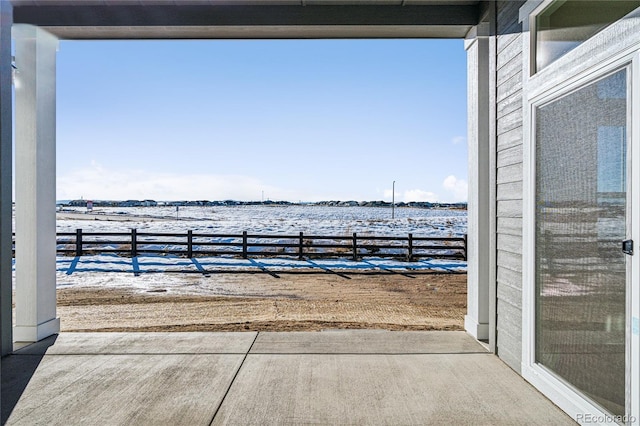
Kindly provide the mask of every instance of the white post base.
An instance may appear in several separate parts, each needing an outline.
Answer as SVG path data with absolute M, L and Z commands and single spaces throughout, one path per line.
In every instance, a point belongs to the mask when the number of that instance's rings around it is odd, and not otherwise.
M 58 333 L 60 332 L 60 318 L 56 318 L 35 326 L 15 326 L 13 331 L 14 341 L 17 342 L 36 342 Z
M 467 332 L 477 340 L 489 340 L 489 323 L 480 323 L 476 322 L 474 318 L 470 317 L 469 315 L 465 315 L 464 327 Z

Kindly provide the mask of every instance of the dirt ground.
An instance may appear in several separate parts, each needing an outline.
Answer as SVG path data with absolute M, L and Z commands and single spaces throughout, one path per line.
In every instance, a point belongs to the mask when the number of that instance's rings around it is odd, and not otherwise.
M 58 315 L 61 319 L 61 331 L 296 331 L 330 329 L 363 328 L 395 330 L 461 330 L 466 309 L 466 274 L 453 274 L 424 273 L 411 275 L 393 274 L 354 274 L 349 276 L 338 274 L 293 275 L 281 274 L 276 278 L 267 274 L 220 274 L 209 276 L 212 292 L 174 292 L 171 286 L 162 287 L 162 275 L 154 275 L 154 287 L 144 290 L 117 286 L 103 287 L 97 286 L 58 288 Z

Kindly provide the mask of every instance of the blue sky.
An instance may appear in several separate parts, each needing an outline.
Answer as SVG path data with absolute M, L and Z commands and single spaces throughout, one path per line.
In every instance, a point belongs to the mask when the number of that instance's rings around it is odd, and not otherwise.
M 396 201 L 466 201 L 466 56 L 461 40 L 220 40 L 216 41 L 61 41 L 58 56 L 57 105 L 57 199 L 228 199 L 253 200 L 267 199 L 296 201 L 339 200 L 391 200 L 392 183 L 395 179 Z

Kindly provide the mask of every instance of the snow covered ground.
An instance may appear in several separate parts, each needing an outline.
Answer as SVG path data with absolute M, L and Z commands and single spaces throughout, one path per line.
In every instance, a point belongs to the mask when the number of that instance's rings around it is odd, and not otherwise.
M 257 234 L 294 234 L 301 231 L 318 235 L 349 235 L 354 232 L 362 235 L 391 236 L 405 236 L 409 233 L 419 236 L 462 236 L 466 233 L 467 221 L 466 211 L 441 209 L 396 208 L 393 220 L 390 208 L 359 207 L 292 206 L 227 206 L 223 207 L 180 207 L 176 217 L 176 207 L 96 208 L 92 214 L 85 214 L 85 208 L 66 208 L 68 212 L 83 213 L 65 216 L 64 212 L 58 215 L 57 232 L 74 232 L 77 228 L 87 232 L 125 232 L 134 227 L 141 232 L 183 233 L 189 230 L 204 233 L 239 233 L 246 231 Z M 216 284 L 208 278 L 220 272 L 255 270 L 273 274 L 297 271 L 315 271 L 331 273 L 366 271 L 408 274 L 412 272 L 466 272 L 466 262 L 457 260 L 422 259 L 414 262 L 377 258 L 354 261 L 347 258 L 341 259 L 298 260 L 294 258 L 273 258 L 245 259 L 230 257 L 205 257 L 189 259 L 172 256 L 140 256 L 135 258 L 119 257 L 110 253 L 96 256 L 83 256 L 79 258 L 59 256 L 57 260 L 57 282 L 59 287 L 76 286 L 125 286 L 146 291 L 154 288 L 154 282 L 179 288 L 186 285 L 191 290 Z M 95 220 L 108 215 L 111 220 Z
M 125 232 L 132 228 L 136 228 L 141 232 L 176 232 L 183 233 L 189 230 L 206 233 L 229 233 L 238 234 L 243 232 L 267 234 L 289 234 L 301 232 L 319 235 L 349 235 L 355 232 L 362 235 L 405 236 L 410 232 L 417 236 L 462 236 L 466 233 L 467 223 L 467 211 L 461 210 L 411 208 L 395 208 L 395 218 L 391 220 L 391 209 L 371 207 L 338 207 L 293 205 L 295 206 L 234 206 L 212 207 L 180 207 L 177 213 L 175 207 L 96 208 L 91 215 L 85 215 L 87 220 L 69 219 L 56 221 L 58 232 L 72 232 L 78 229 L 88 232 Z M 95 220 L 98 215 L 127 218 L 127 221 Z M 67 208 L 66 211 L 85 212 L 84 208 Z
M 227 257 L 217 257 L 190 259 L 160 256 L 142 256 L 135 258 L 127 258 L 111 255 L 83 256 L 79 258 L 57 257 L 57 288 L 97 287 L 102 288 L 124 288 L 140 292 L 151 292 L 159 290 L 173 294 L 237 295 L 237 289 L 225 287 L 224 280 L 216 279 L 221 273 L 238 272 L 244 273 L 251 272 L 269 274 L 275 278 L 288 273 L 318 273 L 335 274 L 344 278 L 349 278 L 348 273 L 359 273 L 400 274 L 411 277 L 423 272 L 456 273 L 466 273 L 466 262 L 458 260 L 423 259 L 419 261 L 409 262 L 378 258 L 370 258 L 359 261 L 352 261 L 348 259 L 323 259 L 302 261 L 291 258 L 243 259 Z M 251 281 L 248 275 L 246 281 L 249 286 Z

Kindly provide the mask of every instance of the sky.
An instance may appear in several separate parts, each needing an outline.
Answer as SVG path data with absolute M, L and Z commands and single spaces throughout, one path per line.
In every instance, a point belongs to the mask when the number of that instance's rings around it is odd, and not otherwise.
M 61 41 L 57 61 L 57 199 L 254 200 L 318 201 L 323 200 L 391 200 L 395 180 L 395 201 L 459 202 L 467 199 L 466 94 L 466 54 L 461 40 L 205 40 L 201 41 Z

